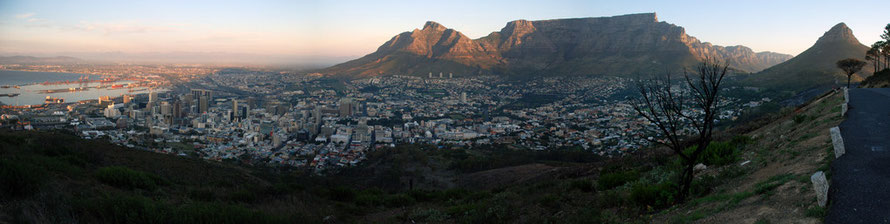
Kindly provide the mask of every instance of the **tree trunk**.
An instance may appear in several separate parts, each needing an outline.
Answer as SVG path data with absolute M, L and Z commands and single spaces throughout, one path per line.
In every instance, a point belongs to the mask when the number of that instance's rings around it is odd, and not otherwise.
M 680 176 L 679 190 L 676 202 L 680 204 L 684 203 L 688 197 L 691 186 L 692 181 L 694 178 L 694 172 L 695 160 L 690 160 L 692 161 L 687 161 L 687 164 L 685 164 L 685 168 Z
M 848 74 L 847 77 L 848 75 L 847 85 L 848 90 L 850 87 L 850 85 L 852 74 Z

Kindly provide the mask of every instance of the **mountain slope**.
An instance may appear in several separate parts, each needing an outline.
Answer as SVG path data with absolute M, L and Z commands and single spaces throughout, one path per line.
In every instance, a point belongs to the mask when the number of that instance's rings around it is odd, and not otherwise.
M 813 46 L 795 57 L 789 60 L 751 76 L 746 82 L 752 85 L 773 88 L 780 88 L 785 90 L 798 91 L 814 87 L 834 84 L 835 80 L 842 81 L 846 80 L 840 69 L 836 68 L 836 61 L 847 58 L 856 58 L 864 61 L 865 53 L 869 48 L 859 42 L 848 27 L 842 22 L 833 27 L 817 40 Z M 873 72 L 866 66 L 855 80 L 860 80 Z
M 742 46 L 723 47 L 701 42 L 695 38 L 686 34 L 684 28 L 664 22 L 659 22 L 654 12 L 610 17 L 545 20 L 537 21 L 518 20 L 510 22 L 502 29 L 479 39 L 471 39 L 460 33 L 434 22 L 427 22 L 423 28 L 399 34 L 379 47 L 377 51 L 358 59 L 334 66 L 321 72 L 329 75 L 370 76 L 381 74 L 406 74 L 423 76 L 429 73 L 454 73 L 459 76 L 486 73 L 513 75 L 534 74 L 623 74 L 646 73 L 668 69 L 677 69 L 694 64 L 707 57 L 731 61 L 733 67 L 742 71 L 755 72 L 786 60 L 792 56 L 770 52 L 755 52 L 749 48 Z
M 83 63 L 83 60 L 77 58 L 64 56 L 50 57 L 44 57 L 22 56 L 0 56 L 0 63 L 5 64 L 66 64 Z

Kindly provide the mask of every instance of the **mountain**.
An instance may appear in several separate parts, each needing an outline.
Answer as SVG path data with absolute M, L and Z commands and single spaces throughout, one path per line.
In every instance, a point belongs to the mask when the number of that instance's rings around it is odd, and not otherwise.
M 62 56 L 52 57 L 44 57 L 22 56 L 0 56 L 0 64 L 70 64 L 81 63 L 84 61 L 78 58 Z
M 826 32 L 817 40 L 815 44 L 800 54 L 791 59 L 753 75 L 744 81 L 751 85 L 783 89 L 783 90 L 798 91 L 820 86 L 833 85 L 837 79 L 838 82 L 845 81 L 846 77 L 841 70 L 836 67 L 836 61 L 847 58 L 856 58 L 864 61 L 865 53 L 869 48 L 859 42 L 857 38 L 853 35 L 852 30 L 843 23 L 839 23 Z M 854 81 L 860 80 L 874 71 L 866 65 L 861 73 L 856 74 L 860 77 L 855 77 Z
M 363 57 L 324 69 L 323 74 L 365 77 L 381 74 L 406 74 L 423 76 L 429 73 L 453 73 L 457 75 L 488 73 L 511 75 L 536 74 L 629 74 L 676 69 L 692 65 L 707 57 L 731 61 L 731 66 L 744 72 L 756 72 L 786 60 L 792 56 L 770 52 L 755 52 L 749 48 L 742 46 L 723 47 L 701 42 L 694 37 L 687 35 L 684 28 L 664 22 L 659 22 L 655 13 L 646 13 L 607 17 L 545 20 L 536 21 L 518 20 L 510 22 L 499 31 L 478 39 L 471 39 L 460 32 L 431 21 L 419 29 L 397 35 L 382 45 L 374 52 Z

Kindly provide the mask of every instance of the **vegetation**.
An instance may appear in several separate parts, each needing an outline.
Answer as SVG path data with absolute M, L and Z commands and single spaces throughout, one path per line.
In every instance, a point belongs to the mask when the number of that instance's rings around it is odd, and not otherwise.
M 880 35 L 881 39 L 873 44 L 871 46 L 867 51 L 865 57 L 867 61 L 871 61 L 874 67 L 874 71 L 878 71 L 883 70 L 890 68 L 890 24 L 884 27 L 883 34 Z
M 699 156 L 711 143 L 715 126 L 714 121 L 718 112 L 717 103 L 721 98 L 719 93 L 721 84 L 728 70 L 729 63 L 707 59 L 696 67 L 696 73 L 692 74 L 684 71 L 685 83 L 685 88 L 691 96 L 687 99 L 683 94 L 672 91 L 670 72 L 662 78 L 648 81 L 638 81 L 637 86 L 641 97 L 637 98 L 632 106 L 636 112 L 656 126 L 662 139 L 656 139 L 651 142 L 671 148 L 682 160 L 682 171 L 679 177 L 677 199 L 681 202 L 685 200 L 689 192 L 694 176 L 694 167 L 698 162 Z M 690 126 L 695 130 L 691 139 L 686 136 L 685 129 Z M 689 115 L 683 110 L 696 110 L 702 112 L 700 116 Z M 696 146 L 690 149 L 689 144 Z M 692 101 L 691 105 L 686 101 Z
M 851 58 L 846 58 L 848 59 L 843 59 L 836 62 L 837 67 L 844 71 L 847 77 L 847 86 L 849 89 L 850 85 L 850 82 L 853 74 L 860 71 L 866 64 L 866 63 L 857 59 Z

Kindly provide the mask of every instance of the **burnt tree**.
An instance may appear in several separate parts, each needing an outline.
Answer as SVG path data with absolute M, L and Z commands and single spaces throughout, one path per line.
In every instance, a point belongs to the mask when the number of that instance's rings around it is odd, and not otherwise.
M 720 86 L 728 70 L 729 63 L 707 58 L 695 67 L 693 71 L 684 70 L 684 79 L 678 82 L 678 88 L 672 88 L 672 78 L 670 73 L 650 79 L 638 79 L 636 83 L 637 89 L 641 96 L 633 100 L 633 109 L 658 129 L 659 137 L 653 138 L 652 142 L 669 148 L 682 159 L 683 165 L 679 177 L 677 202 L 684 202 L 689 193 L 691 184 L 694 178 L 694 167 L 698 162 L 699 155 L 705 150 L 712 140 L 712 136 L 718 112 L 718 102 L 721 98 L 720 91 Z M 691 152 L 683 152 L 691 147 Z

